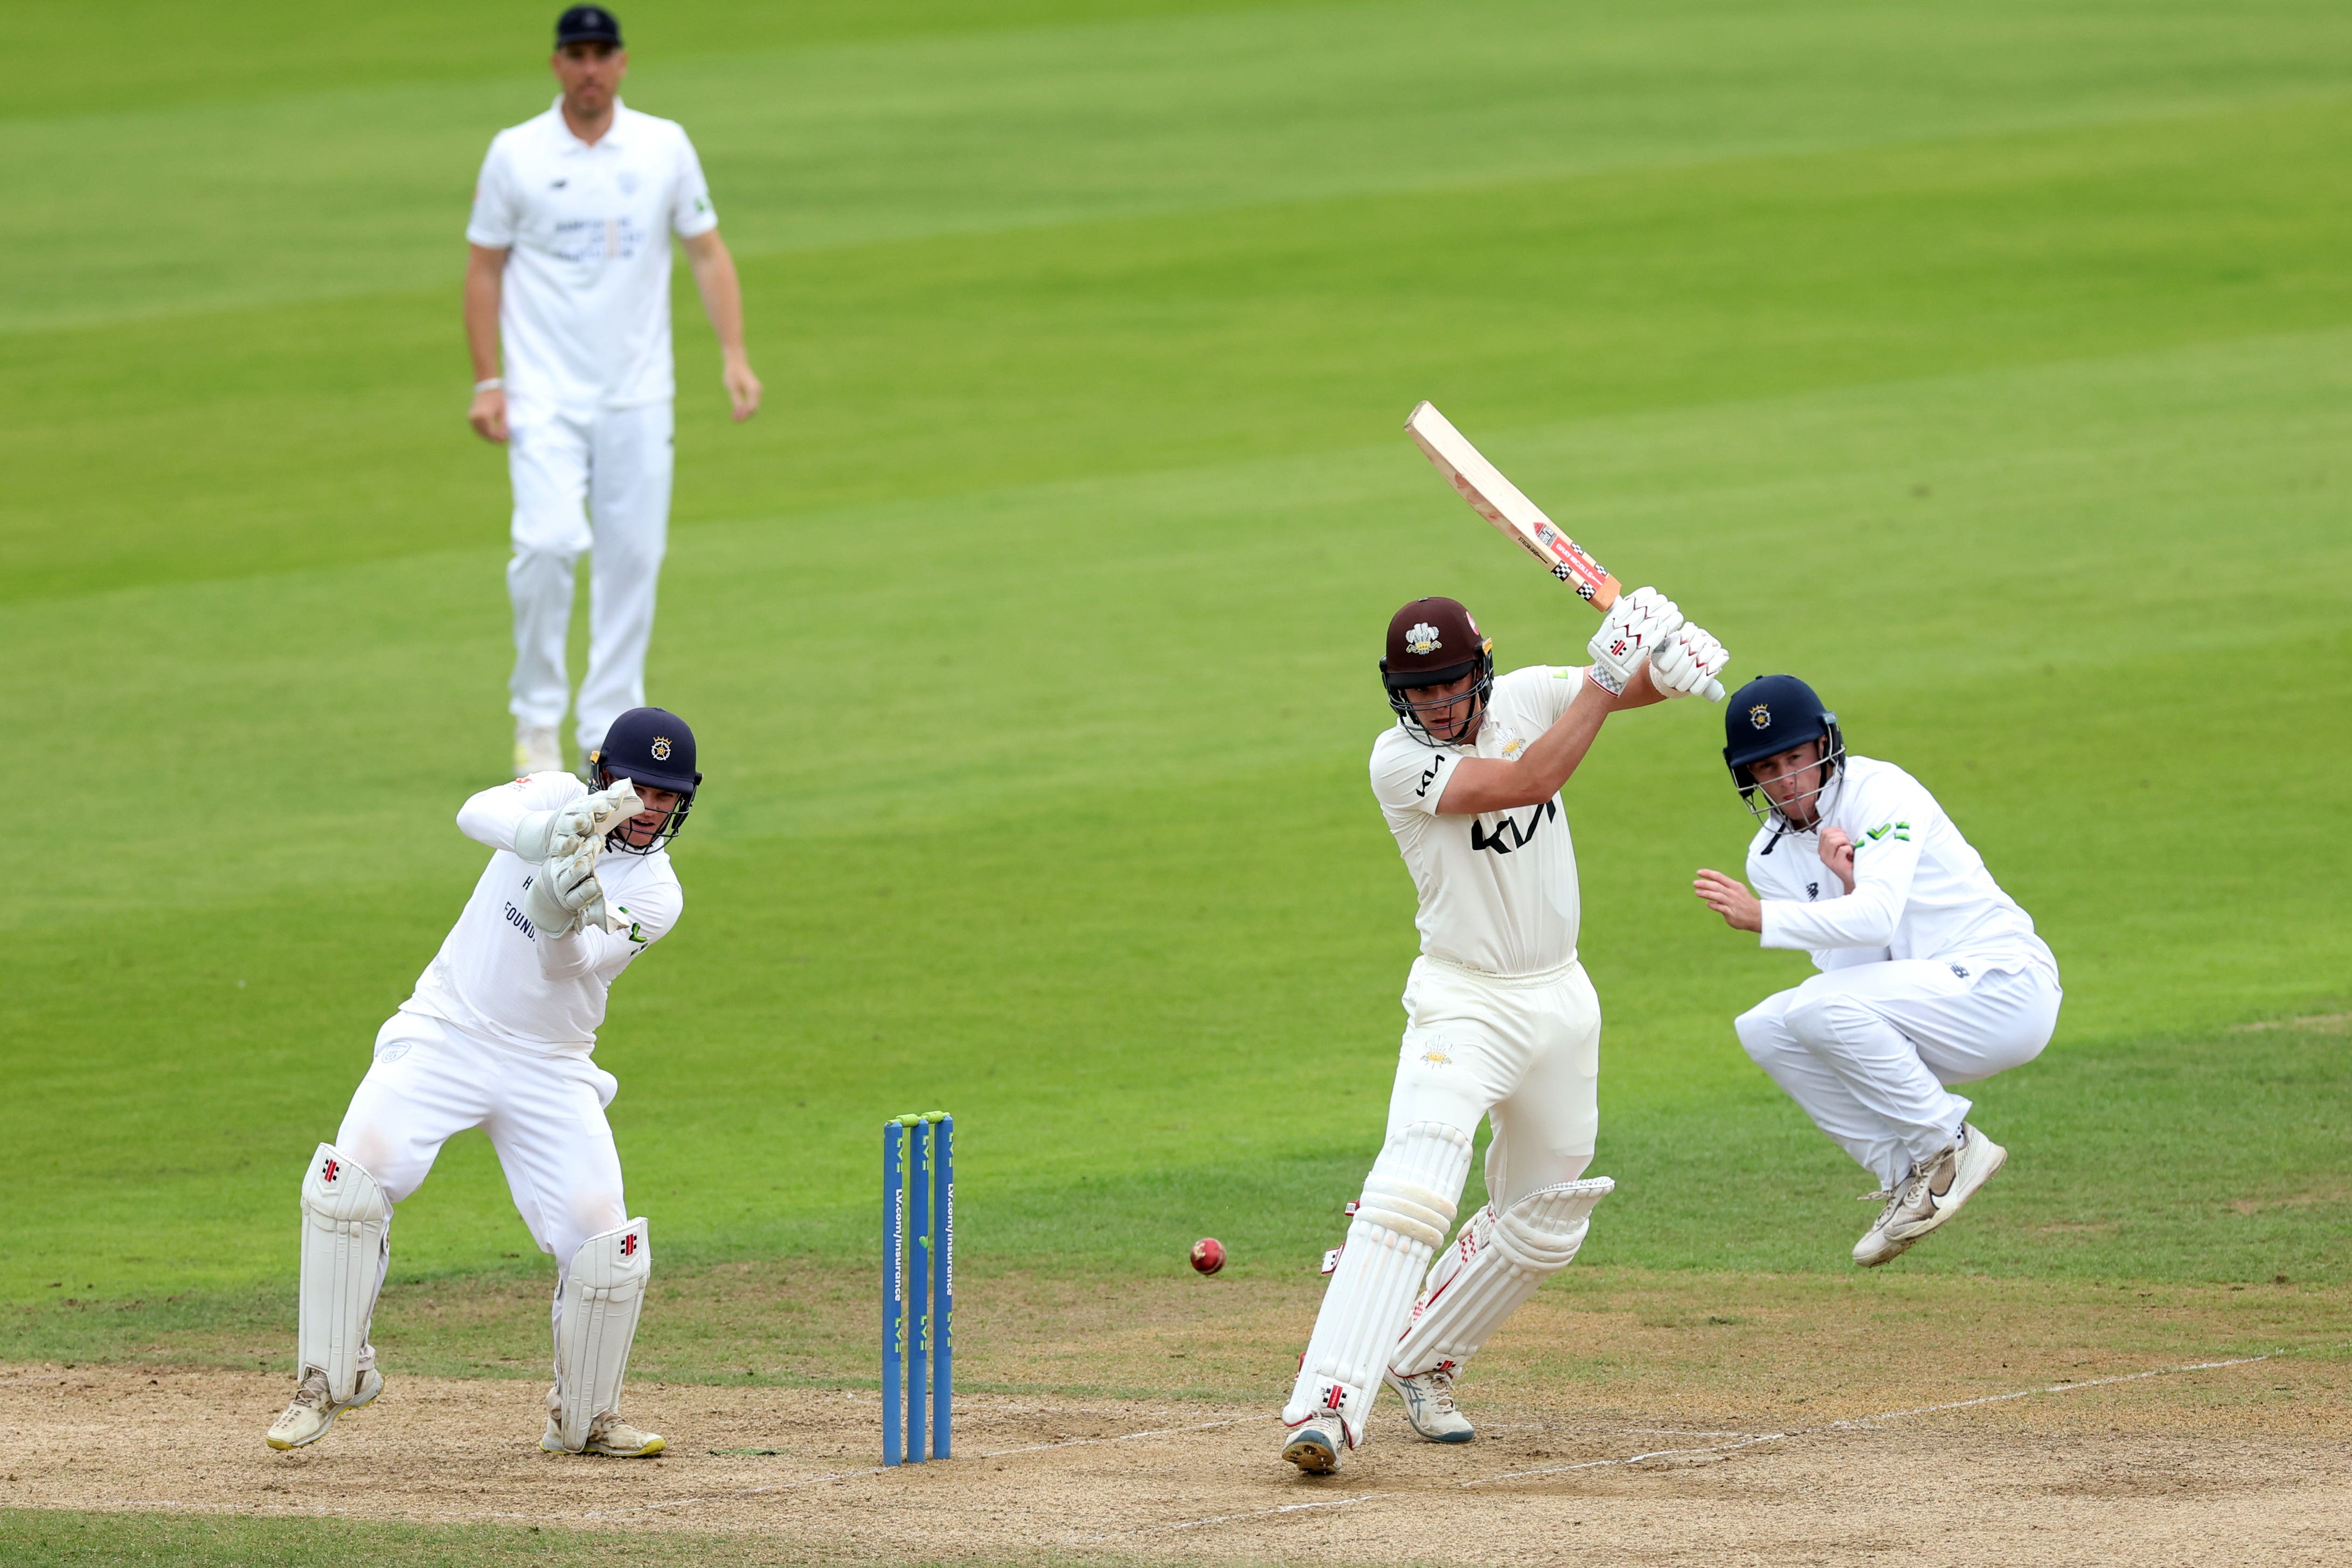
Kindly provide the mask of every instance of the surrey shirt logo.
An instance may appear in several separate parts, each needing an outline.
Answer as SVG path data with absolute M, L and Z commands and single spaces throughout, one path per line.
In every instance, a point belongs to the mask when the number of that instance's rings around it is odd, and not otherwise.
M 1414 656 L 1424 656 L 1442 647 L 1439 631 L 1426 621 L 1412 626 L 1406 637 L 1406 647 Z
M 1769 729 L 1771 723 L 1771 715 L 1768 705 L 1760 703 L 1751 707 L 1748 712 L 1748 718 L 1752 727 L 1759 731 Z

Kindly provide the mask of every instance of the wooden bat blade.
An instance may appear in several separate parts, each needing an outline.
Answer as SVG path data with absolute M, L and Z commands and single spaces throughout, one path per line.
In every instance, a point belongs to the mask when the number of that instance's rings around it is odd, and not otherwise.
M 1424 454 L 1471 507 L 1598 609 L 1606 612 L 1621 595 L 1621 584 L 1495 468 L 1430 401 L 1418 403 L 1406 421 L 1406 429 Z M 1721 682 L 1710 679 L 1703 691 L 1710 702 L 1723 701 Z
M 1471 507 L 1597 608 L 1606 612 L 1622 592 L 1618 581 L 1587 553 L 1483 456 L 1433 405 L 1424 399 L 1410 414 L 1405 427 L 1423 452 Z

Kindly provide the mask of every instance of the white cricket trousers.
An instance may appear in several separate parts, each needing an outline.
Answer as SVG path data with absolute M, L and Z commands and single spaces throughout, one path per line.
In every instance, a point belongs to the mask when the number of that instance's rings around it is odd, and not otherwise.
M 583 752 L 597 746 L 614 717 L 645 703 L 644 672 L 666 542 L 674 469 L 674 408 L 665 402 L 588 412 L 525 405 L 511 410 L 509 453 L 513 507 L 508 584 L 513 609 L 516 659 L 510 681 L 510 710 L 520 725 L 553 728 L 561 723 L 570 700 L 566 647 L 577 561 L 583 552 L 592 553 L 590 657 L 577 702 L 576 738 Z
M 1591 1160 L 1598 1127 L 1597 1084 L 1601 1013 L 1596 994 L 1580 963 L 1530 976 L 1496 977 L 1424 955 L 1414 962 L 1402 999 L 1408 1016 L 1388 1119 L 1389 1136 L 1414 1121 L 1443 1121 L 1473 1137 L 1481 1118 L 1491 1118 L 1493 1131 L 1484 1167 L 1489 1201 L 1503 1209 L 1538 1188 L 1578 1179 Z
M 541 1248 L 553 1256 L 557 1268 L 555 1318 L 560 1328 L 562 1279 L 583 1241 L 628 1223 L 618 1154 L 604 1110 L 617 1090 L 617 1080 L 585 1057 L 542 1057 L 474 1037 L 441 1020 L 399 1012 L 379 1031 L 373 1062 L 353 1097 L 335 1139 L 336 1147 L 374 1176 L 388 1201 L 396 1205 L 421 1187 L 445 1142 L 460 1131 L 481 1127 L 493 1145 L 517 1209 Z
M 1979 1080 L 2037 1058 L 2053 1034 L 2063 994 L 2055 971 L 2040 960 L 1961 958 L 1878 962 L 1830 970 L 1768 998 L 1736 1020 L 1737 1032 L 1748 1055 L 1805 1110 L 1820 1129 L 1890 1189 L 1954 1139 L 1972 1103 L 1946 1086 Z

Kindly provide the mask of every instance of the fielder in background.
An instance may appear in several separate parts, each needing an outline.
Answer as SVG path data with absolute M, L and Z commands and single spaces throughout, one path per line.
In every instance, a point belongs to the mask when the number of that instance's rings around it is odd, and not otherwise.
M 1382 1147 L 1367 1179 L 1286 1409 L 1284 1458 L 1310 1473 L 1328 1473 L 1366 1438 L 1366 1419 L 1383 1379 L 1399 1391 L 1413 1430 L 1433 1442 L 1464 1443 L 1475 1434 L 1452 1398 L 1454 1372 L 1544 1280 L 1573 1259 L 1609 1180 L 1580 1180 L 1596 1145 L 1600 1011 L 1577 956 L 1580 898 L 1573 849 L 1559 795 L 1612 712 L 1702 689 L 1725 661 L 1724 649 L 1652 588 L 1619 598 L 1591 643 L 1592 668 L 1529 666 L 1496 679 L 1490 646 L 1459 602 L 1432 597 L 1407 604 L 1391 621 L 1381 675 L 1397 721 L 1372 747 L 1370 782 L 1416 888 L 1421 949 L 1402 999 L 1408 1015 Z M 1446 1247 L 1482 1116 L 1493 1122 L 1485 1173 L 1489 1201 Z
M 618 713 L 645 703 L 644 670 L 666 542 L 674 465 L 674 370 L 670 316 L 671 233 L 679 236 L 723 355 L 723 379 L 737 423 L 757 412 L 762 389 L 745 355 L 740 288 L 693 146 L 679 124 L 627 109 L 616 95 L 627 64 L 616 17 L 600 6 L 575 5 L 559 18 L 552 68 L 562 90 L 553 108 L 496 136 L 482 167 L 469 225 L 464 315 L 476 380 L 468 422 L 479 436 L 509 446 L 512 553 L 508 571 L 516 657 L 509 685 L 517 776 L 566 767 L 558 731 L 571 698 L 565 646 L 579 555 L 592 551 L 591 643 L 575 719 L 580 752 L 594 745 Z
M 554 1373 L 541 1448 L 623 1458 L 658 1454 L 665 1441 L 620 1419 L 619 1395 L 651 1266 L 646 1220 L 629 1215 L 615 1145 L 604 1112 L 618 1086 L 592 1058 L 612 983 L 679 918 L 683 898 L 666 849 L 688 816 L 700 782 L 692 733 L 674 713 L 638 708 L 617 718 L 591 763 L 595 791 L 561 771 L 533 774 L 472 795 L 457 815 L 459 830 L 493 851 L 464 910 L 409 998 L 378 1033 L 372 1063 L 331 1143 L 319 1145 L 302 1183 L 298 1391 L 266 1436 L 271 1448 L 292 1449 L 323 1437 L 342 1411 L 370 1403 L 383 1388 L 369 1338 L 373 1311 L 387 1267 L 393 1207 L 420 1187 L 446 1140 L 470 1127 L 486 1131 L 530 1235 L 558 1262 L 553 1302 Z
M 1713 869 L 1697 872 L 1695 891 L 1734 929 L 1759 933 L 1762 947 L 1808 951 L 1821 973 L 1740 1015 L 1735 1026 L 1745 1049 L 1829 1136 L 1881 1182 L 1879 1215 L 1852 1250 L 1856 1264 L 1883 1265 L 1951 1217 L 2005 1162 L 2005 1151 L 1966 1121 L 1972 1102 L 1948 1090 L 2034 1059 L 2051 1038 L 2063 994 L 2054 956 L 1927 789 L 1896 765 L 1846 754 L 1837 721 L 1803 680 L 1780 674 L 1748 682 L 1727 704 L 1725 758 L 1742 799 L 1761 823 L 1747 855 L 1749 887 Z

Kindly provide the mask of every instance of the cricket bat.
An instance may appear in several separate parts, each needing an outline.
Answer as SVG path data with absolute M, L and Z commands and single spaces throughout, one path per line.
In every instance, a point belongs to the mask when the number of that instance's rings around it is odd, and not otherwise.
M 1570 537 L 1483 456 L 1433 405 L 1424 399 L 1411 413 L 1404 426 L 1426 457 L 1478 514 L 1521 547 L 1597 609 L 1606 613 L 1622 593 L 1620 582 Z M 1723 700 L 1721 682 L 1710 680 L 1704 693 L 1711 702 Z

